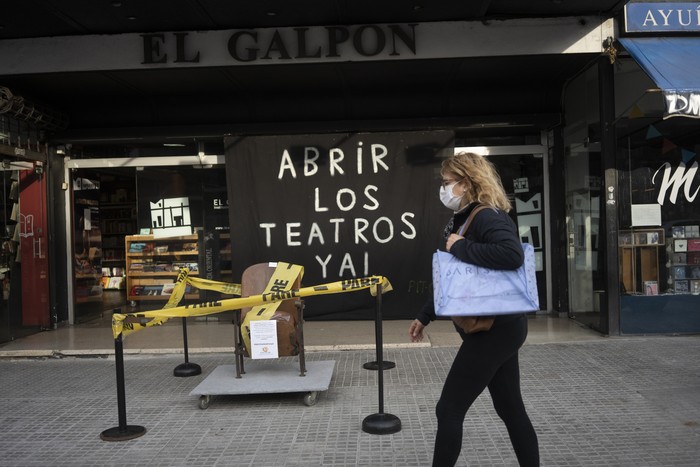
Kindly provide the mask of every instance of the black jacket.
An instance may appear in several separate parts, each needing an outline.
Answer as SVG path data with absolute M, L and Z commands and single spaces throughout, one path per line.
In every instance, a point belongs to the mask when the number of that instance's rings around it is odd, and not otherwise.
M 475 216 L 464 238 L 454 243 L 450 251 L 453 255 L 462 261 L 479 266 L 492 269 L 509 270 L 515 270 L 523 264 L 524 255 L 516 225 L 505 211 L 494 209 L 484 209 Z M 476 207 L 478 203 L 472 203 L 454 214 L 449 231 L 456 234 L 467 219 L 472 210 Z M 425 325 L 436 318 L 432 295 L 417 316 L 418 320 Z

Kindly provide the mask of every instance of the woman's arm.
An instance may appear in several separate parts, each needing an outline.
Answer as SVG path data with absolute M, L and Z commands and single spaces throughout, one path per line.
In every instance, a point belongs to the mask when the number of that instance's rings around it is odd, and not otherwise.
M 524 260 L 524 254 L 515 225 L 506 212 L 487 209 L 480 212 L 475 216 L 467 233 L 467 237 L 456 240 L 449 251 L 460 260 L 479 266 L 503 270 L 514 270 L 521 266 Z
M 436 319 L 436 316 L 434 306 L 434 302 L 432 292 L 428 298 L 419 312 L 415 318 L 425 326 L 426 326 L 432 321 Z

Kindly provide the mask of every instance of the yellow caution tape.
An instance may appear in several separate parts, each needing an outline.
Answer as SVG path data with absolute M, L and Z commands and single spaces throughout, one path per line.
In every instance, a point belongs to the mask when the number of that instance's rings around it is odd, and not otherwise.
M 197 288 L 216 291 L 224 294 L 241 296 L 241 285 L 237 284 L 220 282 L 201 278 L 188 276 L 188 283 Z
M 370 276 L 361 278 L 345 280 L 305 288 L 265 292 L 261 294 L 242 298 L 225 299 L 182 306 L 175 306 L 184 295 L 187 283 L 194 285 L 197 282 L 211 286 L 215 285 L 214 281 L 199 279 L 193 282 L 186 271 L 182 271 L 169 301 L 163 309 L 126 314 L 116 313 L 112 315 L 112 323 L 113 335 L 115 339 L 145 328 L 162 324 L 170 318 L 204 316 L 249 307 L 255 307 L 261 305 L 268 305 L 285 300 L 320 295 L 342 293 L 366 289 L 370 289 L 371 295 L 376 296 L 377 286 L 381 285 L 383 293 L 391 291 L 392 287 L 388 279 L 382 276 Z M 218 283 L 217 287 L 223 290 L 231 290 L 235 288 L 236 284 Z M 278 263 L 278 267 L 287 267 L 286 263 Z M 220 290 L 214 288 L 210 290 Z
M 182 268 L 176 280 L 174 288 L 167 303 L 164 306 L 162 310 L 154 310 L 159 311 L 175 308 L 180 302 L 184 296 L 187 289 L 188 284 L 198 288 L 217 291 L 225 294 L 240 295 L 241 291 L 240 284 L 227 283 L 198 278 L 189 276 L 189 269 Z M 138 313 L 134 314 L 113 314 L 112 322 L 113 334 L 116 339 L 121 332 L 124 337 L 131 333 L 145 328 L 164 324 L 171 316 L 164 314 L 146 319 L 144 313 Z

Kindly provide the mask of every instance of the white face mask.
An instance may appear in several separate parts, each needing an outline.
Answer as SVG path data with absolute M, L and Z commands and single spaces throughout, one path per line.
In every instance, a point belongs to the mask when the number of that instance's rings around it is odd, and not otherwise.
M 459 210 L 461 202 L 461 196 L 455 196 L 453 193 L 453 188 L 457 185 L 456 181 L 455 183 L 451 184 L 446 187 L 442 186 L 440 188 L 440 194 L 439 194 L 441 202 L 449 209 L 455 211 Z

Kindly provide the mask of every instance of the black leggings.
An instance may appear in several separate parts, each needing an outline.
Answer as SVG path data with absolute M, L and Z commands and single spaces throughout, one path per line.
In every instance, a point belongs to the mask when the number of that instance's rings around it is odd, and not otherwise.
M 518 351 L 524 342 L 527 335 L 527 318 L 523 315 L 498 316 L 490 331 L 462 336 L 463 341 L 445 381 L 441 396 L 436 407 L 438 426 L 435 443 L 433 463 L 433 467 L 454 466 L 461 451 L 464 419 L 469 408 L 479 395 L 488 387 L 496 412 L 505 424 L 520 466 L 539 466 L 539 452 L 537 436 L 524 407 L 520 389 L 520 378 L 518 360 Z

